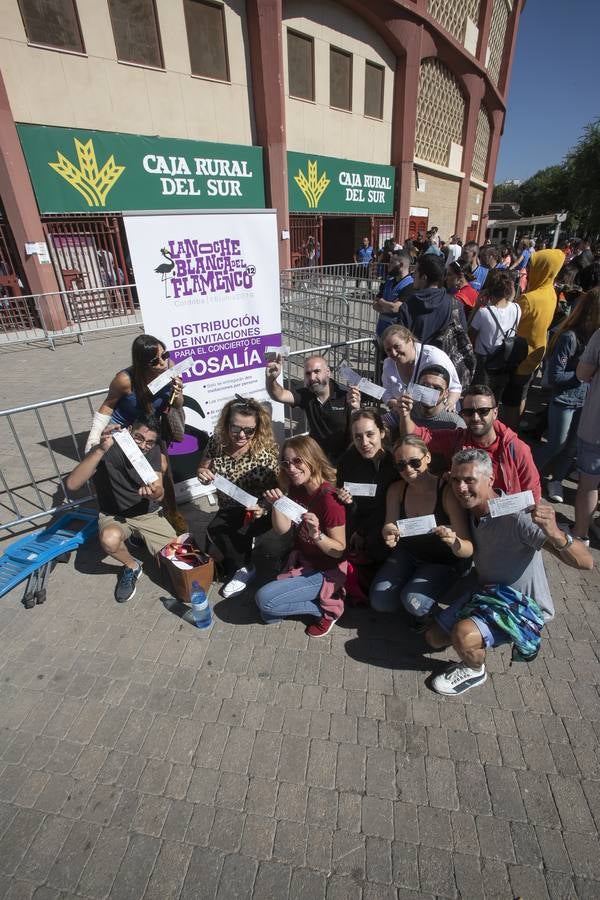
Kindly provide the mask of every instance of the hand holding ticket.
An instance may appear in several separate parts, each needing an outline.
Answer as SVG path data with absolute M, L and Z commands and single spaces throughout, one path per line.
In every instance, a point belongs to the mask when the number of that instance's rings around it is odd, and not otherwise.
M 378 400 L 382 400 L 387 391 L 382 386 L 378 385 L 366 378 L 362 377 L 344 362 L 338 368 L 338 376 L 340 380 L 350 387 L 357 387 L 361 392 Z
M 273 503 L 273 508 L 297 524 L 301 523 L 303 515 L 307 512 L 306 508 L 287 497 L 283 496 Z
M 194 364 L 194 357 L 188 356 L 177 364 L 166 370 L 147 384 L 149 391 L 154 395 L 175 378 L 179 376 L 189 369 Z
M 290 345 L 284 345 L 280 346 L 265 346 L 265 360 L 268 362 L 272 362 L 277 360 L 277 358 L 283 359 L 289 357 L 291 350 Z
M 219 491 L 247 508 L 257 507 L 258 503 L 258 498 L 250 494 L 239 487 L 229 480 L 218 474 L 217 473 L 212 481 L 212 485 Z
M 400 537 L 406 537 L 427 534 L 435 528 L 437 523 L 434 515 L 424 515 L 426 516 L 411 517 L 403 519 L 397 520 L 396 525 L 400 533 Z
M 536 504 L 531 490 L 518 493 L 496 498 L 488 501 L 489 511 L 491 517 L 498 517 L 518 512 L 532 507 Z
M 405 392 L 413 399 L 413 401 L 422 403 L 426 407 L 432 407 L 436 406 L 440 398 L 440 391 L 437 389 L 424 386 L 417 384 L 410 384 Z
M 344 482 L 344 489 L 354 496 L 375 497 L 377 490 L 377 484 L 363 483 Z
M 133 439 L 129 431 L 122 430 L 120 431 L 114 431 L 112 435 L 114 440 L 119 446 L 135 470 L 146 485 L 150 485 L 156 482 L 159 476 L 154 470 Z

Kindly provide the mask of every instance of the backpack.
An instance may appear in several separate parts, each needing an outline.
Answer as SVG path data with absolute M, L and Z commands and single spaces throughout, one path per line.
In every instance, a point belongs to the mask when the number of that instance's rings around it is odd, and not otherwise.
M 458 301 L 453 297 L 451 314 L 447 325 L 434 339 L 430 339 L 429 343 L 445 352 L 454 365 L 463 389 L 470 385 L 475 368 L 476 360 L 472 345 L 460 322 Z
M 486 371 L 491 373 L 515 368 L 528 356 L 528 345 L 526 340 L 516 334 L 516 322 L 505 332 L 493 311 L 492 307 L 488 306 L 487 308 L 503 338 L 502 343 L 483 359 Z

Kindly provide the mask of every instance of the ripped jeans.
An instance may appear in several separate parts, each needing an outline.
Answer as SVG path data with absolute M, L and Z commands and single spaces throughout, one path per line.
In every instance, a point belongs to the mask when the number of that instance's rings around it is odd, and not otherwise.
M 399 545 L 394 550 L 376 574 L 370 589 L 370 603 L 372 608 L 380 612 L 393 613 L 403 608 L 412 616 L 419 619 L 427 615 L 435 604 L 436 600 L 444 595 L 452 583 L 459 576 L 456 567 L 443 564 L 425 562 L 415 557 Z

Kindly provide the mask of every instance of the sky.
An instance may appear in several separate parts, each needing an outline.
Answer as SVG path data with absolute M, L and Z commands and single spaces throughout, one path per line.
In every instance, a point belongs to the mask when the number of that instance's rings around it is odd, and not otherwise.
M 496 171 L 496 183 L 512 179 L 524 181 L 540 169 L 561 162 L 566 152 L 577 143 L 586 124 L 600 116 L 600 96 L 597 85 L 597 67 L 600 54 L 600 0 L 527 0 L 519 25 L 507 105 L 507 111 Z

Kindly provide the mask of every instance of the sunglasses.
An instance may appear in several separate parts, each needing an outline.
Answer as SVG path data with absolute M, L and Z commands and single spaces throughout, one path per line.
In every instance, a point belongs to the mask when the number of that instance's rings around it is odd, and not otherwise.
M 474 407 L 462 408 L 461 413 L 464 417 L 471 417 L 477 414 L 480 418 L 484 418 L 495 408 L 490 406 L 491 407 L 480 407 L 476 408 Z
M 416 471 L 420 469 L 424 456 L 419 458 L 411 458 L 407 460 L 402 459 L 396 462 L 395 465 L 398 471 L 402 472 L 409 466 Z
M 243 433 L 246 437 L 250 437 L 254 435 L 256 431 L 256 426 L 249 426 L 243 427 L 235 425 L 229 425 L 229 430 L 233 435 L 238 436 Z
M 157 366 L 162 361 L 166 361 L 170 356 L 170 351 L 166 350 L 158 355 L 150 359 L 147 364 L 150 366 Z
M 281 462 L 281 466 L 286 469 L 294 468 L 298 469 L 302 468 L 305 464 L 303 460 L 299 457 L 295 457 L 291 459 L 283 459 Z

